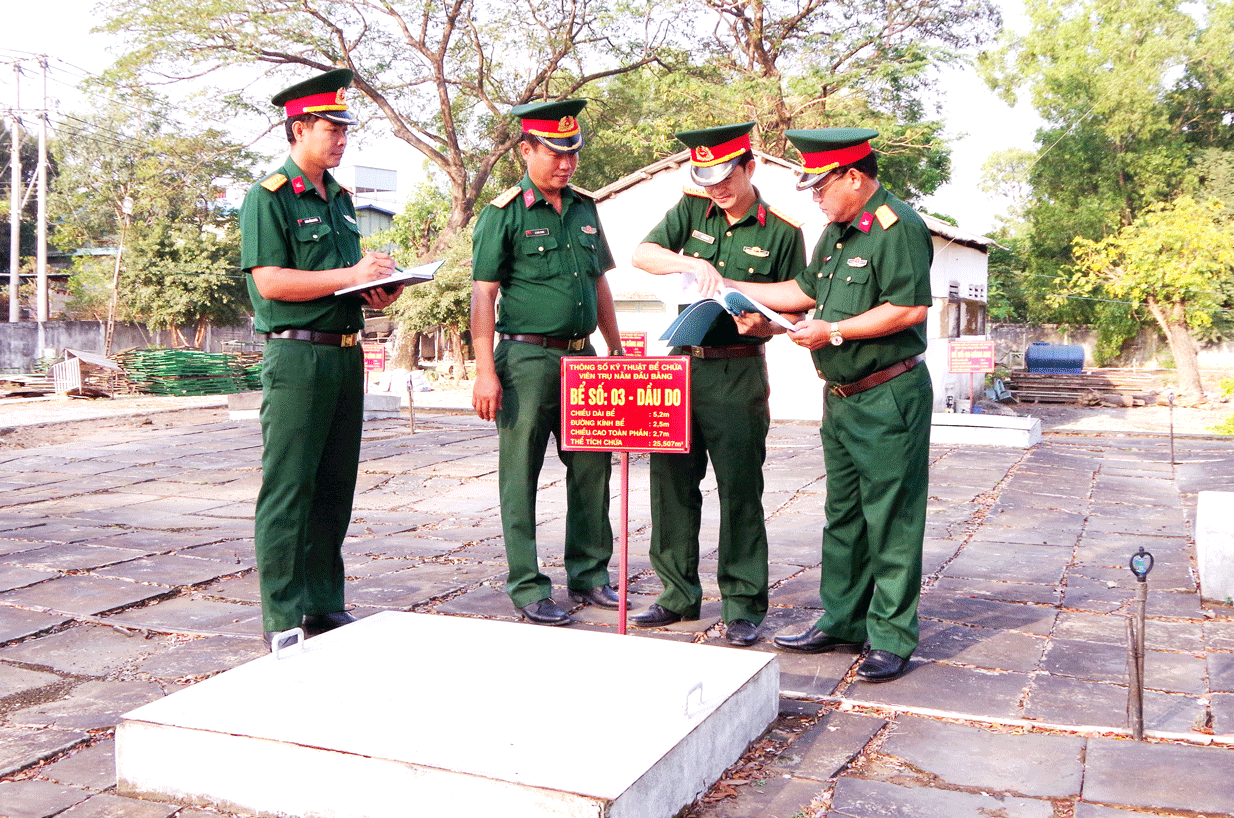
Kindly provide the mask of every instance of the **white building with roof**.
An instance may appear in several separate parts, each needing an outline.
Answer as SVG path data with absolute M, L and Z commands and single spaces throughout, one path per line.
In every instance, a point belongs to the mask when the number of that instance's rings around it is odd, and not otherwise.
M 632 252 L 682 194 L 683 187 L 693 186 L 689 173 L 689 150 L 683 150 L 594 192 L 604 229 L 617 266 L 607 275 L 616 305 L 619 329 L 647 333 L 647 356 L 668 355 L 668 347 L 658 339 L 677 313 L 678 276 L 653 276 L 630 265 Z M 948 340 L 986 340 L 987 271 L 988 247 L 994 242 L 923 214 L 934 241 L 935 256 L 931 270 L 932 305 L 927 320 L 928 349 L 926 355 L 935 390 L 935 411 L 944 411 L 949 397 L 964 404 L 984 387 L 983 378 L 948 373 Z M 822 412 L 825 385 L 817 376 L 809 353 L 780 335 L 768 342 L 767 357 L 771 382 L 771 414 L 777 420 L 819 420 Z M 757 164 L 752 182 L 769 205 L 802 225 L 809 254 L 828 222 L 806 191 L 797 191 L 795 165 L 755 150 Z M 597 332 L 595 340 L 598 351 L 605 348 Z

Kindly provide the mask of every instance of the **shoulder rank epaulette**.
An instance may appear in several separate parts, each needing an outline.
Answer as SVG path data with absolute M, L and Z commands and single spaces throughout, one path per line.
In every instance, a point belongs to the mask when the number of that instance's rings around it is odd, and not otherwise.
M 876 209 L 874 214 L 883 229 L 887 229 L 898 221 L 898 217 L 888 205 L 883 204 Z
M 800 228 L 802 224 L 802 221 L 795 218 L 774 207 L 768 206 L 769 211 L 783 221 L 795 228 Z
M 701 188 L 692 186 L 683 186 L 683 194 L 688 195 L 705 198 L 709 198 L 705 190 Z
M 355 196 L 355 191 L 345 186 L 340 184 L 340 188 L 346 193 L 350 196 Z
M 275 173 L 264 180 L 260 183 L 263 188 L 271 192 L 277 191 L 280 187 L 288 181 L 288 177 L 281 173 Z
M 516 185 L 508 188 L 492 200 L 491 204 L 499 208 L 503 208 L 511 202 L 516 197 L 521 193 L 521 187 Z

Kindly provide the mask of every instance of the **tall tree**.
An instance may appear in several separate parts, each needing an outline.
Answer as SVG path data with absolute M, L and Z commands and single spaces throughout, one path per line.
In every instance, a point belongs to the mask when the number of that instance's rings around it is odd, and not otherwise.
M 1149 206 L 1133 223 L 1096 242 L 1081 238 L 1075 244 L 1076 273 L 1069 285 L 1079 292 L 1091 292 L 1098 288 L 1146 309 L 1162 330 L 1170 344 L 1182 390 L 1197 396 L 1204 396 L 1197 363 L 1197 346 L 1194 331 L 1211 325 L 1213 313 L 1223 308 L 1224 286 L 1234 274 L 1234 234 L 1231 221 L 1223 216 L 1224 205 L 1213 200 L 1202 205 L 1185 196 L 1171 203 Z
M 102 30 L 124 35 L 131 45 L 112 73 L 117 80 L 143 84 L 156 77 L 169 82 L 190 80 L 225 68 L 267 66 L 284 85 L 308 72 L 344 66 L 357 72 L 354 86 L 394 135 L 421 152 L 444 178 L 450 197 L 450 213 L 433 249 L 438 252 L 469 222 L 494 166 L 519 138 L 518 126 L 508 115 L 509 107 L 530 101 L 580 95 L 592 82 L 652 63 L 663 35 L 644 0 L 420 0 L 217 0 L 205 5 L 195 0 L 107 0 L 108 18 Z M 252 107 L 270 116 L 270 105 L 250 99 Z M 218 73 L 220 81 L 236 80 L 237 71 Z M 273 86 L 262 82 L 262 97 Z
M 120 290 L 121 316 L 144 321 L 157 328 L 194 328 L 193 341 L 182 337 L 185 344 L 199 345 L 206 324 L 234 325 L 247 311 L 247 292 L 239 267 L 239 245 L 236 215 L 222 203 L 222 186 L 227 180 L 242 184 L 251 180 L 255 158 L 216 130 L 196 128 L 190 135 L 173 130 L 166 102 L 137 99 L 81 117 L 69 117 L 53 145 L 61 169 L 50 197 L 49 212 L 56 226 L 55 237 L 60 247 L 105 249 L 125 243 Z M 87 256 L 78 265 L 86 280 L 110 288 L 111 276 L 86 268 L 111 266 L 113 259 Z M 101 298 L 78 285 L 74 300 L 81 309 L 97 312 Z

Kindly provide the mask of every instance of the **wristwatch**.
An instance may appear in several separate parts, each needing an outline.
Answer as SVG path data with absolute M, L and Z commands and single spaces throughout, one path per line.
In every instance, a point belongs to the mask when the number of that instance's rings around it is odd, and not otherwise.
M 623 347 L 617 347 L 613 349 L 610 349 L 608 353 L 610 357 L 620 356 L 624 356 L 625 352 Z
M 835 346 L 839 346 L 843 344 L 844 339 L 840 331 L 838 322 L 832 322 L 830 332 L 830 343 Z

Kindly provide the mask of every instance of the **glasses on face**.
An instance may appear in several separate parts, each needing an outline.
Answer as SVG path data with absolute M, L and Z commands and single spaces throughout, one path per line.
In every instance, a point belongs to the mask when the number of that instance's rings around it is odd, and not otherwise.
M 836 174 L 828 181 L 820 185 L 816 185 L 811 189 L 812 199 L 817 200 L 822 198 L 827 188 L 843 176 Z

